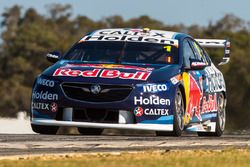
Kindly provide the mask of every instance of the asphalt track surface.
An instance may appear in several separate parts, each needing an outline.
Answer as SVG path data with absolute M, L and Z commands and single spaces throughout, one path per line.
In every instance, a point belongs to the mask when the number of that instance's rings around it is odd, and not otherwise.
M 69 153 L 114 152 L 121 152 L 126 151 L 131 152 L 135 151 L 160 150 L 166 151 L 173 150 L 195 150 L 199 149 L 212 150 L 216 150 L 236 148 L 243 149 L 249 148 L 250 144 L 250 135 L 225 135 L 221 137 L 198 137 L 195 135 L 190 135 L 188 134 L 181 137 L 157 137 L 153 135 L 146 135 L 148 136 L 140 135 L 126 136 L 116 135 L 86 136 L 78 135 L 40 135 L 36 134 L 32 135 L 20 135 L 0 134 L 0 157 L 14 155 L 23 155 L 46 154 L 52 154 L 59 153 L 57 154 Z

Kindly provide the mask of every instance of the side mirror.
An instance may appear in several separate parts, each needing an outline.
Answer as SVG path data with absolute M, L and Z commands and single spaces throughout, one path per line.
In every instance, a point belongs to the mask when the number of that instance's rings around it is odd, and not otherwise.
M 61 53 L 58 51 L 52 51 L 54 52 L 49 52 L 46 56 L 47 60 L 52 63 L 56 63 L 60 58 L 61 57 Z
M 204 69 L 207 65 L 206 63 L 202 62 L 199 60 L 195 60 L 197 59 L 193 60 L 190 60 L 190 69 L 195 70 L 200 70 Z

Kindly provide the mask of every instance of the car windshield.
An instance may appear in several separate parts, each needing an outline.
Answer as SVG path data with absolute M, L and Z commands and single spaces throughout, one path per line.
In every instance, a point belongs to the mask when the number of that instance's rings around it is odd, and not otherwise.
M 104 41 L 106 42 L 100 41 L 88 41 L 86 42 L 82 42 L 77 44 L 69 50 L 69 52 L 64 55 L 63 59 L 70 60 L 78 60 L 84 62 L 106 63 L 123 64 L 135 63 L 144 64 L 178 64 L 178 48 L 172 45 L 164 44 L 147 43 L 141 42 L 118 42 Z

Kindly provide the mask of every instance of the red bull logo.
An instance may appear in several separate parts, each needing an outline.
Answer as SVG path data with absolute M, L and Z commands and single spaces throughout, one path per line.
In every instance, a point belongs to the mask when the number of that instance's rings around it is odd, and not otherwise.
M 132 73 L 126 72 L 122 72 L 118 70 L 99 69 L 87 70 L 76 70 L 64 68 L 59 68 L 54 72 L 53 76 L 64 77 L 93 77 L 108 78 L 112 78 L 110 79 L 116 78 L 123 79 L 142 80 L 147 80 L 151 73 L 151 72 L 142 71 L 130 72 Z

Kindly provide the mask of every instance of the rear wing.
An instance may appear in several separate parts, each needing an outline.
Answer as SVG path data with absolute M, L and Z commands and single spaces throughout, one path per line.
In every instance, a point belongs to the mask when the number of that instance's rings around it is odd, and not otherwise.
M 216 39 L 195 39 L 202 47 L 211 48 L 224 48 L 224 56 L 222 62 L 219 63 L 219 65 L 223 65 L 228 63 L 230 59 L 230 41 L 226 40 Z

